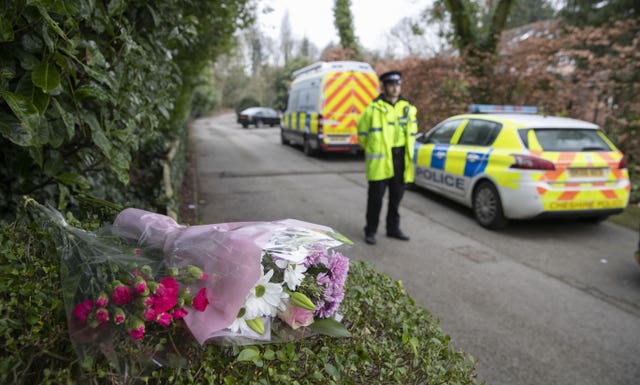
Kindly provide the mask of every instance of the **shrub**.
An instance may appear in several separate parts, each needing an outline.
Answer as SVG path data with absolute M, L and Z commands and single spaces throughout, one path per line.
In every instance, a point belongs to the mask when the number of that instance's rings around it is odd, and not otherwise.
M 150 373 L 142 382 L 153 384 L 265 384 L 276 383 L 299 384 L 375 384 L 402 383 L 410 384 L 475 383 L 474 358 L 452 348 L 449 336 L 444 335 L 438 324 L 427 311 L 417 306 L 404 290 L 401 283 L 375 271 L 369 263 L 352 262 L 346 286 L 346 295 L 341 309 L 344 313 L 343 322 L 353 334 L 351 338 L 332 338 L 316 336 L 289 343 L 238 347 L 225 347 L 213 345 L 192 349 L 190 358 L 193 363 L 188 369 L 160 368 Z M 103 357 L 95 357 L 95 361 L 80 363 L 73 350 L 67 330 L 59 276 L 59 257 L 49 234 L 28 221 L 0 226 L 0 282 L 2 297 L 0 304 L 0 333 L 3 338 L 0 359 L 0 383 L 23 384 L 112 384 L 122 383 Z
M 251 96 L 246 96 L 241 99 L 236 105 L 235 110 L 236 114 L 238 114 L 242 111 L 248 108 L 253 107 L 260 106 L 260 103 L 255 97 Z

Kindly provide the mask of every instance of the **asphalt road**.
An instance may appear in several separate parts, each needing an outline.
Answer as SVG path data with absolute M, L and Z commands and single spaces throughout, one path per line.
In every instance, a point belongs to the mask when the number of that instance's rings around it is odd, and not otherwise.
M 553 384 L 634 385 L 640 383 L 640 268 L 633 258 L 639 234 L 608 222 L 592 224 L 569 220 L 525 221 L 515 222 L 502 232 L 487 231 L 475 223 L 470 210 L 424 191 L 407 191 L 401 205 L 401 226 L 412 238 L 410 242 L 395 241 L 379 234 L 377 246 L 366 245 L 363 240 L 366 185 L 363 157 L 337 155 L 307 158 L 300 149 L 280 144 L 279 128 L 244 129 L 235 122 L 235 114 L 194 120 L 191 131 L 191 149 L 197 153 L 198 193 L 197 210 L 200 224 L 236 221 L 264 221 L 293 218 L 330 226 L 356 242 L 346 253 L 353 259 L 370 261 L 381 271 L 402 282 L 410 295 L 440 320 L 442 329 L 451 336 L 454 346 L 474 356 L 478 361 L 478 379 L 489 384 Z

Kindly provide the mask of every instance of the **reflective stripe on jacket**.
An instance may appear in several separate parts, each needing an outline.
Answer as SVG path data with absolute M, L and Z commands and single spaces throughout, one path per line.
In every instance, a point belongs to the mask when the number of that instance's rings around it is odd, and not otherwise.
M 413 183 L 414 175 L 413 159 L 415 139 L 418 127 L 417 122 L 417 109 L 404 98 L 400 98 L 393 107 L 380 96 L 367 106 L 358 121 L 358 137 L 360 146 L 364 148 L 367 180 L 374 181 L 388 179 L 394 177 L 394 172 L 391 148 L 394 144 L 394 135 L 397 128 L 402 129 L 405 136 L 405 160 L 404 183 Z

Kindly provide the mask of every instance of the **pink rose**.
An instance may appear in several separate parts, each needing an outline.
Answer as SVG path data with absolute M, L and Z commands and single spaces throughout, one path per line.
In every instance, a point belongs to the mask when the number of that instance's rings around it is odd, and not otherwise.
M 197 294 L 194 298 L 192 304 L 195 309 L 199 311 L 204 311 L 207 306 L 209 302 L 206 296 L 206 288 L 201 288 Z
M 101 324 L 108 322 L 109 318 L 109 314 L 106 308 L 98 308 L 96 311 L 95 315 L 95 319 Z
M 313 311 L 307 310 L 300 307 L 295 306 L 288 302 L 285 310 L 278 312 L 279 318 L 289 325 L 292 329 L 296 330 L 300 327 L 304 327 L 308 326 L 314 322 Z
M 157 316 L 156 320 L 160 325 L 164 326 L 168 326 L 171 322 L 173 318 L 170 313 L 162 313 Z
M 83 323 L 87 323 L 87 319 L 91 312 L 93 308 L 93 301 L 89 300 L 86 300 L 82 302 L 78 304 L 77 304 L 72 312 L 73 315 Z
M 123 305 L 127 304 L 131 302 L 133 298 L 133 293 L 131 288 L 122 284 L 118 284 L 112 292 L 111 299 L 115 304 L 119 305 Z

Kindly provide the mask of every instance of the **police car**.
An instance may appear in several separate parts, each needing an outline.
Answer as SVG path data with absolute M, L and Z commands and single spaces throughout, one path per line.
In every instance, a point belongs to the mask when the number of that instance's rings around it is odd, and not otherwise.
M 551 216 L 582 217 L 597 221 L 624 210 L 629 201 L 630 183 L 625 158 L 597 125 L 576 119 L 538 115 L 536 107 L 514 106 L 471 105 L 469 109 L 471 113 L 450 117 L 426 133 L 419 134 L 416 140 L 414 159 L 416 185 L 443 195 L 472 208 L 476 220 L 484 227 L 495 229 L 505 227 L 509 219 L 522 219 Z

